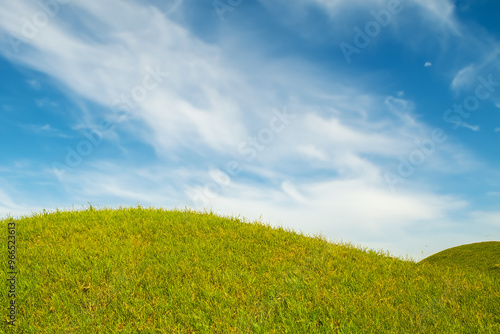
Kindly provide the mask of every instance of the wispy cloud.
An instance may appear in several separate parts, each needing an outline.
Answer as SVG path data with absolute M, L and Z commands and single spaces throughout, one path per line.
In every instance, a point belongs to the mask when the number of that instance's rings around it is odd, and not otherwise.
M 423 0 L 416 2 L 416 5 L 421 7 L 428 15 L 428 18 L 439 26 L 443 26 L 451 32 L 455 34 L 459 35 L 461 34 L 460 29 L 456 20 L 455 13 L 456 8 L 454 3 L 448 0 L 432 1 L 434 0 Z
M 44 108 L 48 107 L 51 108 L 58 107 L 58 103 L 47 98 L 43 98 L 41 99 L 36 99 L 35 101 L 36 105 L 40 108 Z
M 449 0 L 434 1 L 430 0 L 425 0 L 416 2 L 410 1 L 391 1 L 377 0 L 373 1 L 367 0 L 340 1 L 336 0 L 332 1 L 326 0 L 300 0 L 296 1 L 290 6 L 290 2 L 283 0 L 279 0 L 263 1 L 259 1 L 265 6 L 276 12 L 287 12 L 286 16 L 288 20 L 303 20 L 307 16 L 308 10 L 312 7 L 320 7 L 332 20 L 332 22 L 344 22 L 352 20 L 360 15 L 360 8 L 369 8 L 376 12 L 383 10 L 398 8 L 399 12 L 401 8 L 408 15 L 415 12 L 423 23 L 422 28 L 440 32 L 449 33 L 459 36 L 461 35 L 460 28 L 455 16 L 455 5 Z M 392 28 L 395 32 L 401 27 L 402 22 L 397 22 Z M 341 33 L 345 33 L 345 29 L 340 29 Z M 370 9 L 365 12 L 370 13 Z
M 105 6 L 101 6 L 75 1 L 81 12 L 91 17 L 84 28 L 89 33 L 84 36 L 63 26 L 62 14 L 36 38 L 29 41 L 33 51 L 13 56 L 5 54 L 10 58 L 56 78 L 67 87 L 78 94 L 110 108 L 114 107 L 114 102 L 141 82 L 148 66 L 170 73 L 171 78 L 158 90 L 152 93 L 138 108 L 129 111 L 131 117 L 144 120 L 151 129 L 148 140 L 161 150 L 184 143 L 185 147 L 193 146 L 192 141 L 202 141 L 215 150 L 227 145 L 245 131 L 238 119 L 242 117 L 242 112 L 233 97 L 241 94 L 222 95 L 221 91 L 211 87 L 232 87 L 236 91 L 243 90 L 245 85 L 226 70 L 226 66 L 217 61 L 220 52 L 192 36 L 184 29 L 167 19 L 156 9 L 133 4 L 113 1 Z M 35 8 L 28 4 L 10 7 L 10 15 L 33 12 Z M 120 35 L 110 36 L 93 30 L 93 24 L 106 24 L 110 32 L 120 31 Z M 10 20 L 2 21 L 6 30 L 14 30 L 18 27 Z M 150 35 L 148 28 L 156 26 L 158 34 Z M 125 21 L 141 22 L 139 26 L 128 26 Z M 109 43 L 101 47 L 95 42 L 108 39 Z M 119 12 L 122 20 L 108 19 Z M 65 45 L 64 49 L 60 48 L 60 43 Z M 193 84 L 203 82 L 202 86 Z
M 41 84 L 38 80 L 34 79 L 32 79 L 27 81 L 30 86 L 34 89 L 36 90 L 40 90 L 41 88 Z
M 306 157 L 319 159 L 322 160 L 326 160 L 327 158 L 326 154 L 315 146 L 313 145 L 300 145 L 296 148 L 300 153 L 305 155 Z
M 495 73 L 493 81 L 497 82 L 498 78 L 498 74 L 500 71 L 500 65 L 498 61 L 498 57 L 500 54 L 500 46 L 489 46 L 477 45 L 473 47 L 484 49 L 478 53 L 476 62 L 472 64 L 469 64 L 459 69 L 455 75 L 451 83 L 451 88 L 458 93 L 466 91 L 472 93 L 475 87 L 482 82 L 477 78 L 491 76 Z M 477 44 L 477 42 L 468 41 L 472 44 Z M 496 85 L 492 87 L 497 87 Z
M 21 124 L 20 126 L 26 130 L 35 134 L 39 135 L 43 135 L 55 137 L 66 138 L 70 138 L 72 137 L 63 133 L 59 130 L 55 128 L 54 128 L 49 124 L 42 125 L 30 124 Z
M 463 68 L 456 74 L 451 83 L 451 88 L 456 91 L 459 91 L 469 89 L 475 83 L 477 79 L 476 76 L 477 70 L 476 70 L 474 65 L 469 65 Z

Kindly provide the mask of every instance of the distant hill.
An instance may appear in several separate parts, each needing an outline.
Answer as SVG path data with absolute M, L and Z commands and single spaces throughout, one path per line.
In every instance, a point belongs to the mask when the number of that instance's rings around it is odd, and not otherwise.
M 130 208 L 96 210 L 91 206 L 83 211 L 41 213 L 18 219 L 1 219 L 0 244 L 7 248 L 9 235 L 15 235 L 15 248 L 9 256 L 15 259 L 15 281 L 7 268 L 7 252 L 3 252 L 0 273 L 5 283 L 0 294 L 1 316 L 0 333 L 287 333 L 500 333 L 500 283 L 494 276 L 474 270 L 462 270 L 464 262 L 485 271 L 493 265 L 492 256 L 497 257 L 498 244 L 480 244 L 471 257 L 451 256 L 437 265 L 429 258 L 422 264 L 390 257 L 385 252 L 363 249 L 347 244 L 334 244 L 318 237 L 305 236 L 292 231 L 234 217 L 222 217 L 209 212 Z M 17 323 L 13 327 L 8 324 L 8 306 L 13 301 L 8 293 L 7 279 L 15 294 Z M 441 263 L 460 263 L 456 268 L 443 270 Z
M 475 270 L 495 275 L 500 276 L 500 241 L 492 241 L 488 242 L 482 242 L 463 245 L 447 249 L 426 258 L 420 262 L 438 265 L 459 267 L 463 269 L 468 269 Z

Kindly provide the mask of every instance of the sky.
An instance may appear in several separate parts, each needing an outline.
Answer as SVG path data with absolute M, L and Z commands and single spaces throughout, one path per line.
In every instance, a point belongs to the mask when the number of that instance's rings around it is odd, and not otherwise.
M 65 0 L 19 1 L 0 0 L 0 218 L 28 215 L 45 210 L 80 210 L 89 205 L 104 207 L 134 206 L 205 210 L 281 226 L 309 235 L 320 235 L 333 242 L 345 242 L 387 252 L 393 256 L 418 260 L 444 249 L 463 244 L 500 239 L 500 27 L 498 20 L 500 1 L 400 0 L 235 0 L 99 1 Z

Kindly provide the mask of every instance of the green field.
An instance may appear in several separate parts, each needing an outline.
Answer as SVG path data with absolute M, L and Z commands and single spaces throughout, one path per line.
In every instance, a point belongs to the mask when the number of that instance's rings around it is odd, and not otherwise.
M 97 210 L 91 207 L 83 211 L 41 213 L 19 219 L 3 219 L 2 224 L 1 243 L 7 248 L 8 222 L 16 224 L 16 325 L 8 325 L 8 283 L 4 284 L 0 302 L 3 308 L 1 333 L 376 333 L 500 333 L 500 277 L 496 271 L 499 243 L 488 243 L 488 247 L 470 248 L 480 258 L 497 257 L 491 264 L 485 265 L 473 259 L 464 263 L 445 257 L 429 258 L 419 263 L 394 258 L 383 252 L 357 248 L 348 244 L 332 244 L 319 237 L 309 237 L 284 229 L 232 217 L 221 217 L 211 213 L 155 209 L 131 208 Z M 8 275 L 8 253 L 3 251 L 2 276 L 6 282 Z

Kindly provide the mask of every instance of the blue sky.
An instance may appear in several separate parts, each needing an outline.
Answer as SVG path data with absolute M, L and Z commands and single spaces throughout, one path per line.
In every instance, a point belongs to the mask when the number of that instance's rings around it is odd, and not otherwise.
M 3 1 L 0 7 L 0 216 L 19 216 L 46 209 L 80 209 L 89 203 L 100 207 L 149 206 L 207 209 L 226 215 L 239 215 L 311 234 L 321 234 L 333 241 L 345 241 L 418 259 L 449 247 L 472 242 L 500 239 L 500 52 L 499 1 L 459 1 L 437 0 L 407 1 L 328 0 L 113 1 L 48 0 L 38 1 Z

